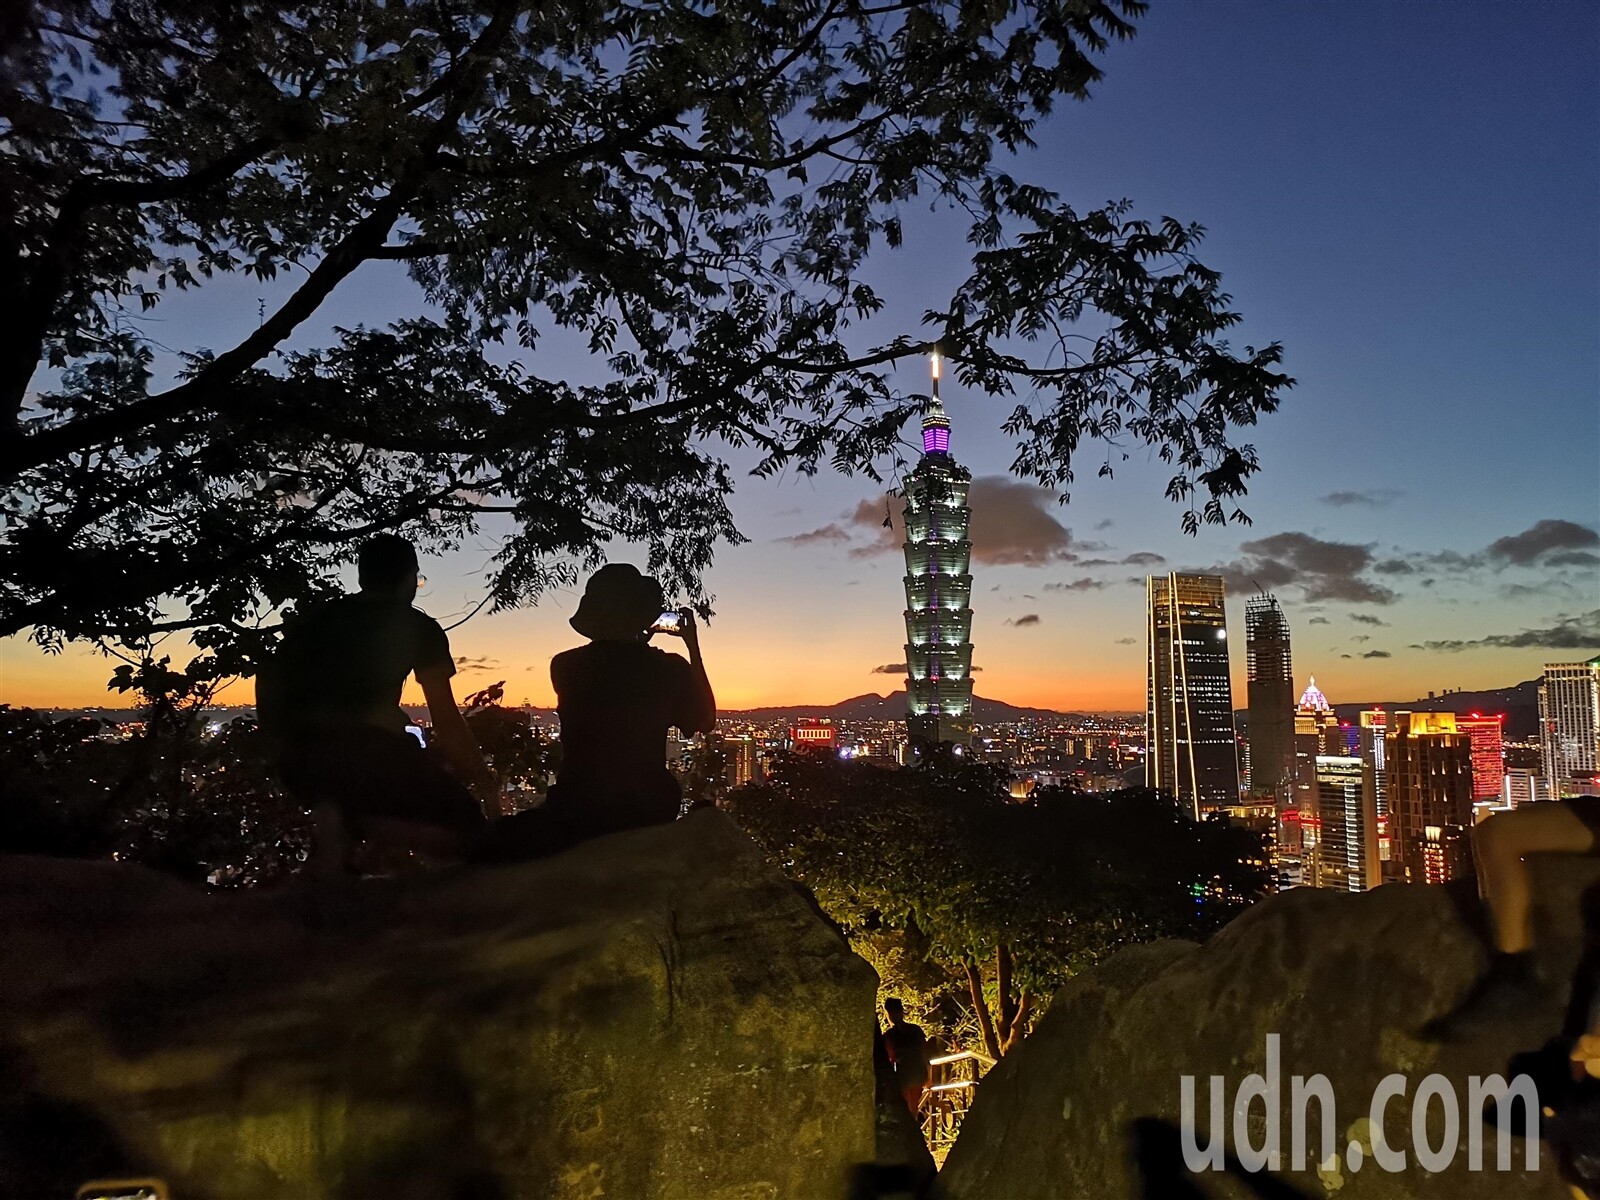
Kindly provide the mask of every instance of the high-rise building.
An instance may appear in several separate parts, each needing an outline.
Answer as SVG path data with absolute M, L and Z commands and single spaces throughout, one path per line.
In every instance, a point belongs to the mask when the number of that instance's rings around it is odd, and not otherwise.
M 1147 729 L 1146 784 L 1168 793 L 1196 816 L 1237 805 L 1240 799 L 1236 741 L 1233 720 L 1223 583 L 1221 576 L 1172 573 L 1147 577 Z
M 1382 882 L 1378 842 L 1377 816 L 1370 791 L 1364 787 L 1363 764 L 1360 757 L 1340 755 L 1318 755 L 1315 760 L 1320 823 L 1316 883 L 1318 887 L 1357 892 L 1369 890 Z
M 969 471 L 957 464 L 950 454 L 950 424 L 939 395 L 941 361 L 937 351 L 932 357 L 932 404 L 922 423 L 923 456 L 904 484 L 906 631 L 908 739 L 927 747 L 949 742 L 965 747 L 971 740 L 972 679 L 971 608 Z
M 1507 768 L 1503 783 L 1502 799 L 1505 806 L 1514 809 L 1521 806 L 1551 799 L 1548 783 L 1538 772 L 1525 768 Z
M 1391 832 L 1397 877 L 1408 882 L 1438 883 L 1473 874 L 1469 834 L 1474 821 L 1471 735 L 1458 731 L 1454 713 L 1397 712 L 1390 715 L 1385 746 Z
M 798 718 L 795 725 L 789 727 L 788 734 L 789 748 L 798 753 L 820 753 L 832 754 L 838 748 L 837 731 L 830 721 L 811 718 Z
M 1363 805 L 1372 813 L 1375 824 L 1378 859 L 1383 878 L 1391 878 L 1393 871 L 1392 838 L 1389 804 L 1385 734 L 1388 714 L 1382 709 L 1362 710 L 1359 716 L 1358 732 L 1359 742 L 1358 756 L 1361 760 Z
M 1316 800 L 1316 773 L 1315 760 L 1318 755 L 1342 755 L 1344 751 L 1337 719 L 1328 700 L 1316 684 L 1315 677 L 1311 676 L 1292 714 L 1294 767 L 1293 775 L 1295 803 L 1306 813 L 1314 813 Z
M 1263 594 L 1246 601 L 1246 621 L 1249 783 L 1252 793 L 1287 799 L 1294 768 L 1293 740 L 1294 726 L 1293 680 L 1289 628 L 1284 614 L 1273 594 Z
M 735 788 L 759 781 L 763 775 L 759 760 L 759 749 L 755 739 L 749 736 L 726 738 L 723 746 L 727 756 L 728 785 Z
M 1591 788 L 1596 772 L 1600 770 L 1600 656 L 1583 663 L 1546 664 L 1538 695 L 1543 773 L 1553 797 L 1576 795 Z
M 1496 800 L 1502 795 L 1505 769 L 1503 732 L 1504 714 L 1484 715 L 1474 713 L 1456 715 L 1456 728 L 1470 737 L 1472 749 L 1473 792 L 1475 800 Z

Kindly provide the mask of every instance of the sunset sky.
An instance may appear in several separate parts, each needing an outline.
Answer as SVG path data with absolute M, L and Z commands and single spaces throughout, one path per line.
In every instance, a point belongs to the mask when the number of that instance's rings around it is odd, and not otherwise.
M 1282 341 L 1297 387 L 1252 436 L 1264 466 L 1243 506 L 1255 523 L 1183 536 L 1161 464 L 1134 457 L 1106 481 L 1085 461 L 1068 505 L 1007 475 L 1011 447 L 998 427 L 1014 403 L 946 388 L 956 458 L 972 470 L 977 693 L 1014 703 L 1083 710 L 1143 709 L 1143 575 L 1155 569 L 1219 569 L 1228 577 L 1238 705 L 1243 706 L 1243 602 L 1255 581 L 1279 595 L 1292 625 L 1297 685 L 1311 672 L 1331 701 L 1406 700 L 1433 689 L 1494 687 L 1534 677 L 1545 661 L 1575 661 L 1600 651 L 1600 184 L 1594 85 L 1600 63 L 1600 15 L 1591 4 L 1180 4 L 1157 0 L 1134 39 L 1104 56 L 1105 79 L 1088 103 L 1064 107 L 1037 130 L 1038 149 L 1014 167 L 1084 209 L 1127 196 L 1141 215 L 1201 222 L 1210 232 L 1201 250 L 1245 317 L 1235 345 Z M 718 610 L 702 641 L 721 707 L 829 701 L 902 687 L 902 677 L 873 670 L 904 661 L 899 533 L 887 540 L 881 486 L 833 475 L 743 482 L 733 505 L 749 544 L 721 551 L 708 580 Z M 505 678 L 508 700 L 549 704 L 548 657 L 578 640 L 566 625 L 577 595 L 553 594 L 536 610 L 474 618 L 451 633 L 466 690 Z M 962 220 L 924 207 L 906 213 L 905 247 L 868 272 L 891 309 L 860 336 L 863 346 L 915 326 L 923 309 L 940 306 L 968 269 Z M 43 705 L 103 704 L 113 663 L 80 646 L 53 658 L 16 639 L 0 645 L 0 703 Z M 253 324 L 264 285 L 237 277 L 162 303 L 156 334 L 174 345 L 224 347 Z M 321 343 L 331 325 L 380 324 L 413 310 L 415 292 L 396 269 L 374 264 L 339 290 L 301 344 Z M 493 536 L 427 571 L 421 606 L 448 624 L 475 604 Z M 541 374 L 584 379 L 588 364 L 556 343 L 539 353 Z M 920 391 L 927 365 L 903 362 L 902 385 Z M 614 558 L 642 562 L 642 552 L 618 545 Z

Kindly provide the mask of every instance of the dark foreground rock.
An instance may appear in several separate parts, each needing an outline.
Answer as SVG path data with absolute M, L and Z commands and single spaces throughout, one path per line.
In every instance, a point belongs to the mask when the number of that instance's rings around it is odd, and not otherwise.
M 1316 1200 L 1514 1200 L 1570 1197 L 1551 1152 L 1542 1148 L 1539 1171 L 1526 1171 L 1521 1137 L 1512 1142 L 1513 1171 L 1497 1171 L 1495 1135 L 1468 1106 L 1469 1077 L 1504 1073 L 1512 1054 L 1540 1046 L 1563 1025 L 1563 997 L 1462 1044 L 1438 1045 L 1417 1036 L 1426 1021 L 1448 1010 L 1483 963 L 1471 894 L 1452 888 L 1395 886 L 1356 896 L 1301 889 L 1260 904 L 1203 946 L 1174 942 L 1129 949 L 1060 990 L 1037 1030 L 984 1080 L 939 1180 L 949 1200 L 1212 1200 L 1240 1197 Z M 1600 882 L 1600 862 L 1552 859 L 1540 866 L 1539 924 L 1546 972 L 1570 979 L 1581 950 L 1580 896 Z M 1242 1171 L 1232 1107 L 1249 1074 L 1265 1071 L 1267 1035 L 1280 1036 L 1282 1165 L 1273 1173 Z M 1460 1147 L 1451 1164 L 1434 1173 L 1418 1163 L 1411 1104 L 1433 1072 L 1447 1078 L 1460 1106 Z M 1223 1132 L 1231 1162 L 1223 1172 L 1188 1170 L 1180 1150 L 1181 1076 L 1195 1075 L 1199 1146 L 1210 1144 L 1209 1076 L 1225 1077 Z M 1309 1106 L 1307 1163 L 1297 1170 L 1291 1162 L 1290 1077 L 1326 1075 L 1335 1094 L 1335 1160 L 1318 1169 L 1322 1132 L 1314 1103 Z M 1374 1161 L 1367 1118 L 1376 1086 L 1391 1073 L 1405 1077 L 1405 1091 L 1384 1109 L 1384 1143 L 1406 1154 L 1405 1170 L 1390 1174 Z M 1435 1098 L 1428 1106 L 1428 1147 L 1444 1147 L 1445 1102 Z M 1266 1136 L 1265 1104 L 1253 1101 L 1246 1128 L 1251 1147 L 1262 1148 Z M 1482 1169 L 1470 1170 L 1469 1139 L 1474 1127 L 1483 1131 Z M 1363 1142 L 1364 1162 L 1352 1172 L 1347 1155 L 1350 1142 Z
M 254 894 L 207 895 L 134 867 L 37 859 L 0 859 L 0 1195 L 50 1198 L 95 1175 L 142 1171 L 166 1177 L 176 1200 L 792 1200 L 839 1200 L 874 1153 L 873 975 L 721 815 L 710 811 L 670 827 L 608 838 L 538 864 L 445 873 L 411 882 L 333 882 Z

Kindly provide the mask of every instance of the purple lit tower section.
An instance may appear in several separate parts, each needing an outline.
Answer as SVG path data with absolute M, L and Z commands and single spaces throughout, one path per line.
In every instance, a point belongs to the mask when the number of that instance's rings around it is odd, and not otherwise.
M 969 472 L 950 457 L 950 424 L 939 396 L 941 361 L 937 352 L 932 357 L 933 404 L 923 421 L 923 456 L 904 484 L 906 630 L 908 732 L 911 743 L 969 745 L 972 737 L 971 612 Z

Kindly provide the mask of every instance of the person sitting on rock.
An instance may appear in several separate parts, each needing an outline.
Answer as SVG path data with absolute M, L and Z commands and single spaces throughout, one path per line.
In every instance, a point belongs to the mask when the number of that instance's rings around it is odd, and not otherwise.
M 685 733 L 710 732 L 715 722 L 715 701 L 702 658 L 693 612 L 665 613 L 661 585 L 630 564 L 604 565 L 590 578 L 570 624 L 589 644 L 562 652 L 551 661 L 551 674 L 560 725 L 561 765 L 544 804 L 496 823 L 481 857 L 491 861 L 512 861 L 549 854 L 597 836 L 676 820 L 682 803 L 681 788 L 665 764 L 667 731 L 674 727 Z M 655 632 L 682 638 L 688 659 L 649 645 Z
M 324 869 L 343 869 L 351 843 L 368 839 L 403 844 L 433 857 L 460 858 L 475 842 L 488 822 L 469 785 L 488 801 L 497 788 L 454 698 L 451 680 L 455 670 L 447 636 L 437 621 L 411 606 L 422 580 L 414 547 L 403 537 L 385 533 L 368 540 L 358 551 L 358 592 L 324 603 L 287 622 L 273 658 L 263 666 L 257 680 L 257 710 L 262 729 L 272 743 L 281 778 L 289 792 L 315 811 L 317 832 L 313 862 Z M 426 750 L 406 729 L 409 719 L 399 706 L 404 681 L 414 673 L 427 700 L 435 749 Z
M 931 1078 L 930 1056 L 927 1038 L 923 1029 L 905 1019 L 903 1002 L 897 998 L 885 999 L 884 1008 L 890 1024 L 883 1034 L 885 1046 L 893 1066 L 902 1097 L 913 1115 L 919 1111 L 923 1097 Z
M 1526 856 L 1537 853 L 1588 855 L 1600 848 L 1600 797 L 1577 797 L 1555 802 L 1532 803 L 1491 817 L 1474 827 L 1472 835 L 1479 891 L 1488 911 L 1493 954 L 1487 971 L 1454 1011 L 1431 1023 L 1428 1031 L 1444 1038 L 1464 1034 L 1481 1025 L 1516 1017 L 1550 997 L 1536 974 L 1531 920 L 1532 886 Z

